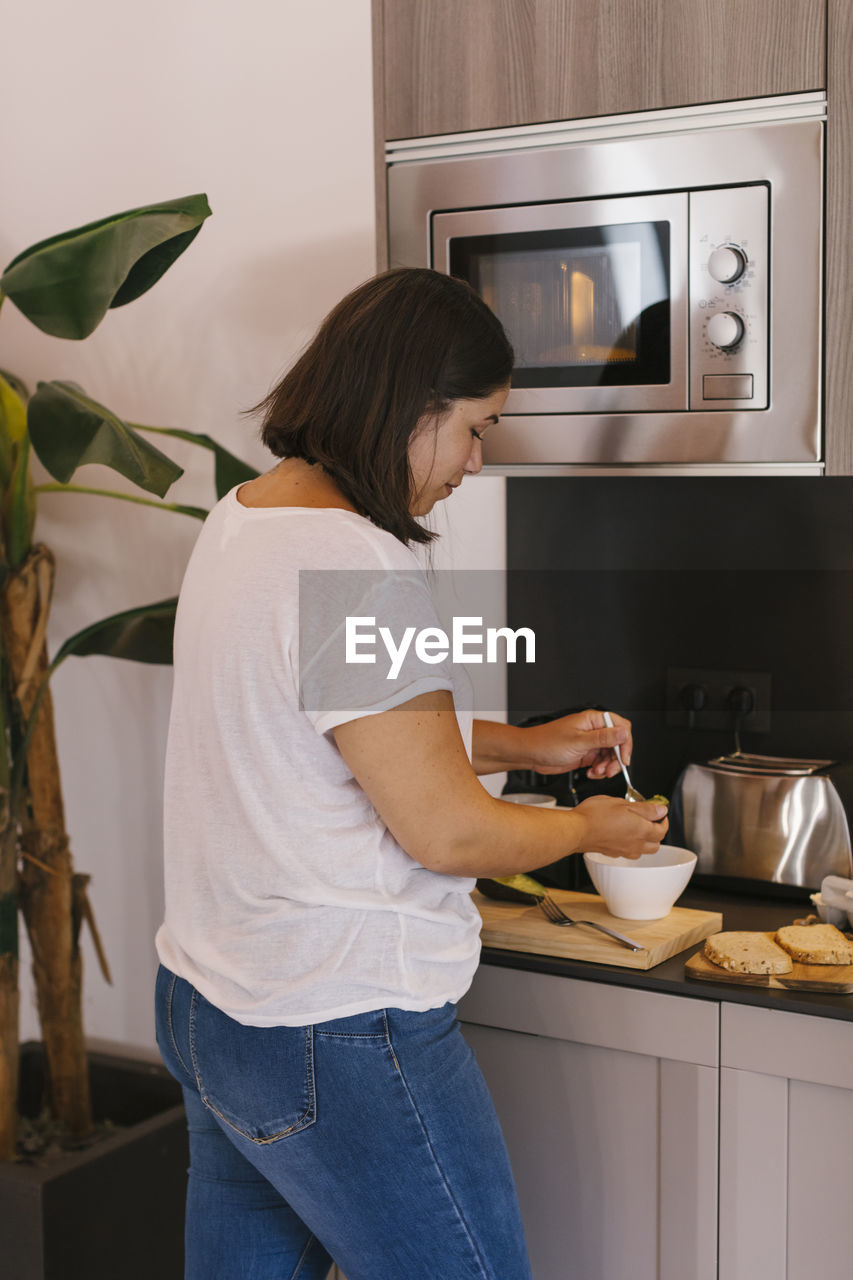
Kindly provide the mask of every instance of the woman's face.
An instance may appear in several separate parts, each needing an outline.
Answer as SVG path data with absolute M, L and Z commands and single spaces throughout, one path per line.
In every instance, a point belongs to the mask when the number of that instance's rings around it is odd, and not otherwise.
M 410 509 L 412 515 L 423 516 L 430 512 L 438 501 L 446 499 L 461 482 L 465 475 L 477 474 L 482 468 L 482 438 L 486 430 L 497 421 L 509 392 L 509 384 L 483 399 L 460 399 L 452 402 L 450 408 L 436 418 L 432 415 L 424 417 L 411 437 L 408 453 L 413 478 L 414 496 Z

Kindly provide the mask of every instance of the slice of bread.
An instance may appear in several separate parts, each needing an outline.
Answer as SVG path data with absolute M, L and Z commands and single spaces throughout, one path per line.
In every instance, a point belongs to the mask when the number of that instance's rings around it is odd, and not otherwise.
M 761 932 L 733 931 L 715 934 L 706 940 L 704 951 L 707 958 L 728 971 L 752 974 L 782 974 L 791 972 L 793 967 L 791 957 L 771 939 Z
M 830 924 L 817 925 L 792 925 L 783 927 L 776 932 L 775 938 L 779 945 L 799 963 L 836 965 L 842 964 L 846 965 L 853 964 L 853 946 L 835 926 Z

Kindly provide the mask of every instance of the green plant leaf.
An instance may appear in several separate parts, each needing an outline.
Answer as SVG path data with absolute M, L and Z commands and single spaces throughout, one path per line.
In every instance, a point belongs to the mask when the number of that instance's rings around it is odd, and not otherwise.
M 36 515 L 36 499 L 29 464 L 30 442 L 26 434 L 22 440 L 14 443 L 12 447 L 13 461 L 11 476 L 2 498 L 2 518 L 5 558 L 8 565 L 15 569 L 24 561 L 31 547 Z
M 29 398 L 29 390 L 24 381 L 12 372 L 4 368 L 0 368 L 0 377 L 4 379 L 24 404 L 25 405 Z
M 27 414 L 30 437 L 37 455 L 52 476 L 62 483 L 68 483 L 77 468 L 87 463 L 98 463 L 111 467 L 143 489 L 162 498 L 173 483 L 183 472 L 179 466 L 104 406 L 93 400 L 75 383 L 56 381 L 38 384 L 36 392 L 29 400 Z
M 197 433 L 175 428 L 150 427 L 143 424 L 132 423 L 132 427 L 136 430 L 156 432 L 185 440 L 211 450 L 215 456 L 215 485 L 217 498 L 221 498 L 235 487 L 257 477 L 260 473 L 254 468 L 227 450 L 207 434 Z
M 177 596 L 164 601 L 134 608 L 111 616 L 87 627 L 66 640 L 51 664 L 52 671 L 68 656 L 103 655 L 147 663 L 169 665 L 172 661 L 174 624 Z
M 211 212 L 206 195 L 198 194 L 130 210 L 74 229 L 34 244 L 11 261 L 0 278 L 0 288 L 32 323 L 46 333 L 62 338 L 83 339 L 95 330 L 109 308 L 125 305 L 150 289 L 191 242 Z
M 11 477 L 15 444 L 26 438 L 27 433 L 26 410 L 25 403 L 15 387 L 4 372 L 0 369 L 0 487 L 5 491 Z
M 217 498 L 221 498 L 236 486 L 257 477 L 260 473 L 255 469 L 236 457 L 215 443 L 214 447 L 215 457 L 215 486 Z

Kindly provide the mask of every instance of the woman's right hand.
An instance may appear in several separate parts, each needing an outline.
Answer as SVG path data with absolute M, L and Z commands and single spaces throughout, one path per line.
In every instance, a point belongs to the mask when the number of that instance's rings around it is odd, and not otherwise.
M 632 802 L 614 797 L 601 795 L 590 797 L 582 802 L 572 811 L 586 823 L 581 846 L 585 851 L 595 851 L 613 857 L 621 856 L 636 860 L 657 851 L 668 829 L 667 806 L 656 802 Z

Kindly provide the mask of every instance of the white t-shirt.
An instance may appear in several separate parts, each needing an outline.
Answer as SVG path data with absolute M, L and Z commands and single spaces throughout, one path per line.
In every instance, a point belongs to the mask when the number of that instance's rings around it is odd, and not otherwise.
M 165 772 L 165 920 L 155 939 L 160 960 L 224 1012 L 247 1026 L 302 1025 L 385 1007 L 424 1011 L 458 999 L 469 986 L 479 958 L 479 916 L 469 896 L 474 881 L 425 869 L 398 845 L 355 780 L 335 745 L 332 729 L 347 720 L 393 707 L 434 688 L 452 689 L 463 738 L 470 756 L 472 714 L 458 676 L 451 667 L 406 661 L 392 681 L 384 648 L 375 647 L 375 665 L 345 663 L 341 609 L 380 621 L 397 612 L 392 624 L 436 625 L 426 578 L 410 550 L 356 513 L 337 509 L 243 507 L 233 490 L 210 512 L 191 557 L 181 592 L 176 624 L 174 686 Z

